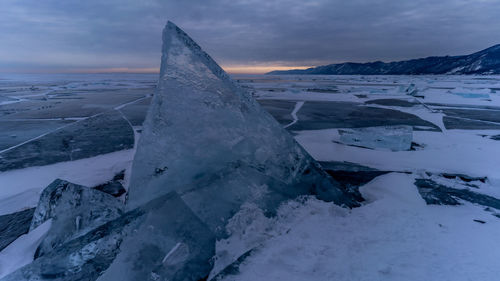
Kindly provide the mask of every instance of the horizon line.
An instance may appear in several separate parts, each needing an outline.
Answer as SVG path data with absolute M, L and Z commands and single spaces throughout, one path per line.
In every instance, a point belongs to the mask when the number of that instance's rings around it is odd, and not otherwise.
M 9 74 L 111 74 L 115 73 L 128 74 L 160 74 L 160 68 L 135 68 L 121 67 L 119 68 L 90 68 L 68 69 L 58 69 L 20 70 L 8 70 L 4 69 L 0 70 L 0 73 Z M 265 74 L 271 71 L 279 70 L 306 69 L 314 66 L 267 66 L 269 65 L 261 66 L 251 66 L 237 65 L 235 66 L 221 66 L 228 74 L 245 74 L 252 75 L 259 74 Z

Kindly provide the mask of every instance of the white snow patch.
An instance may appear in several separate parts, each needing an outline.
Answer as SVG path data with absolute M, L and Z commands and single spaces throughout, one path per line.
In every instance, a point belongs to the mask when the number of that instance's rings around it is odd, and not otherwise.
M 0 252 L 0 279 L 12 272 L 32 262 L 34 258 L 35 251 L 51 227 L 52 220 L 48 220 L 27 234 L 21 236 Z
M 427 206 L 418 194 L 417 189 L 413 184 L 414 175 L 391 173 L 377 178 L 360 189 L 368 201 L 367 205 L 349 211 L 312 198 L 307 201 L 305 205 L 294 210 L 288 210 L 288 217 L 293 220 L 280 220 L 276 223 L 290 228 L 290 230 L 269 240 L 242 263 L 239 275 L 227 276 L 224 280 L 280 280 L 295 281 L 336 280 L 340 281 L 379 280 L 451 280 L 455 281 L 468 280 L 498 280 L 500 252 L 493 250 L 500 248 L 500 220 L 478 207 L 468 204 L 456 207 L 446 206 Z M 481 225 L 472 219 L 481 219 L 487 223 Z
M 38 188 L 33 188 L 6 198 L 0 199 L 0 215 L 8 214 L 17 212 L 26 209 L 33 207 L 37 205 L 39 199 L 40 191 Z
M 9 213 L 36 206 L 40 192 L 53 181 L 58 178 L 82 185 L 91 187 L 103 183 L 112 179 L 114 175 L 123 170 L 129 170 L 134 156 L 135 150 L 125 150 L 74 161 L 56 163 L 51 165 L 41 166 L 3 172 L 0 173 L 0 215 Z
M 296 140 L 316 159 L 322 161 L 344 161 L 358 163 L 382 170 L 397 171 L 417 171 L 424 170 L 435 173 L 444 172 L 465 174 L 471 176 L 486 176 L 491 180 L 499 182 L 500 176 L 497 169 L 500 165 L 500 142 L 477 135 L 488 132 L 476 130 L 472 133 L 467 130 L 449 130 L 445 133 L 418 131 L 413 131 L 413 142 L 425 145 L 425 149 L 414 151 L 393 151 L 373 150 L 344 145 L 332 142 L 339 140 L 338 129 L 327 129 L 325 130 L 297 131 Z

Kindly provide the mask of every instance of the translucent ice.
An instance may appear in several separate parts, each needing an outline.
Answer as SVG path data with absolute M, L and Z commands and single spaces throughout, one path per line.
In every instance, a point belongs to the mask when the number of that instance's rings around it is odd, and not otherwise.
M 69 281 L 80 280 L 91 281 L 95 280 L 107 269 L 118 253 L 120 245 L 124 238 L 133 231 L 142 220 L 146 212 L 143 208 L 138 208 L 123 215 L 92 230 L 81 236 L 61 245 L 57 245 L 53 250 L 36 259 L 31 263 L 23 267 L 3 278 L 2 281 L 36 281 L 40 280 Z
M 230 174 L 234 181 L 234 190 L 251 188 L 253 181 L 267 186 L 270 198 L 278 197 L 289 198 L 301 194 L 317 194 L 319 198 L 340 204 L 351 205 L 352 201 L 339 190 L 336 184 L 321 168 L 269 114 L 259 106 L 249 93 L 242 89 L 185 33 L 169 21 L 163 32 L 163 50 L 159 85 L 144 125 L 143 131 L 134 160 L 128 201 L 129 209 L 174 190 L 182 195 L 195 192 L 196 188 L 209 185 L 222 174 Z M 226 192 L 232 188 L 226 183 L 225 193 L 218 193 L 221 201 L 233 202 L 236 194 Z M 246 201 L 248 194 L 241 193 L 237 202 L 225 211 L 229 213 L 237 211 L 241 203 Z M 243 165 L 247 173 L 253 173 L 256 178 L 244 179 L 242 175 L 238 176 L 238 168 Z M 190 205 L 204 198 L 192 199 L 199 195 L 193 195 L 185 202 L 195 210 L 201 207 Z M 277 207 L 277 201 L 270 205 L 270 209 Z M 215 189 L 206 193 L 217 193 Z M 243 183 L 243 187 L 236 186 Z
M 384 149 L 396 151 L 410 150 L 413 136 L 413 130 L 411 126 L 381 126 L 379 127 L 372 127 L 348 129 L 343 129 L 339 130 L 340 137 L 340 141 L 345 144 L 374 149 Z
M 176 193 L 172 192 L 147 204 L 149 211 L 142 221 L 140 227 L 134 230 L 133 234 L 125 239 L 120 247 L 120 253 L 107 271 L 97 280 L 102 281 L 107 280 L 111 281 L 118 280 L 129 281 L 148 280 L 201 280 L 207 276 L 212 267 L 212 258 L 215 253 L 215 236 L 207 227 L 186 205 Z
M 52 225 L 47 235 L 40 245 L 36 255 L 37 257 L 43 255 L 62 244 L 84 234 L 100 225 L 101 225 L 122 215 L 122 210 L 123 204 L 112 196 L 106 193 L 83 186 L 78 185 L 57 179 L 45 188 L 40 197 L 40 200 L 34 214 L 30 229 L 31 230 L 49 219 L 53 219 Z
M 62 244 L 56 244 L 52 250 L 37 258 L 31 263 L 6 276 L 2 281 L 29 281 L 42 280 L 65 281 L 83 280 L 90 281 L 96 280 L 100 277 L 104 280 L 199 280 L 208 275 L 212 265 L 211 259 L 215 250 L 215 237 L 208 229 L 187 207 L 177 194 L 171 193 L 151 201 Z M 153 279 L 157 277 L 164 279 Z

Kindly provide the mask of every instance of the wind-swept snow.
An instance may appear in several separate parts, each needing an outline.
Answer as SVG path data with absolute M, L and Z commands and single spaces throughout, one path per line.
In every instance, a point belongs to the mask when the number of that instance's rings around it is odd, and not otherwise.
M 319 281 L 328 280 L 356 281 L 389 280 L 434 280 L 438 281 L 497 280 L 500 273 L 498 262 L 500 258 L 500 251 L 496 251 L 500 246 L 500 220 L 490 214 L 483 211 L 481 207 L 468 204 L 453 207 L 447 206 L 427 206 L 414 185 L 414 175 L 392 173 L 378 177 L 360 190 L 368 202 L 365 206 L 348 211 L 312 198 L 306 201 L 304 206 L 296 208 L 282 208 L 275 228 L 280 229 L 282 233 L 262 244 L 240 265 L 240 275 L 228 275 L 224 280 L 252 281 L 257 280 Z M 481 225 L 474 219 L 487 222 Z

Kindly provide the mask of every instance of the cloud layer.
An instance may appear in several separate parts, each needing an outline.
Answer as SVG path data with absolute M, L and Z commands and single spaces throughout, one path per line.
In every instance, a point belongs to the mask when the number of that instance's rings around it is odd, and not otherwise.
M 0 12 L 0 71 L 57 71 L 112 68 L 149 69 L 158 67 L 160 54 L 161 30 L 168 18 L 173 21 L 187 32 L 205 48 L 217 61 L 226 66 L 306 66 L 346 61 L 363 62 L 377 60 L 389 61 L 435 55 L 453 55 L 470 53 L 500 43 L 499 29 L 500 25 L 500 2 L 493 0 L 468 1 L 464 0 L 348 0 L 184 0 L 180 1 L 150 0 L 43 0 L 2 0 Z

